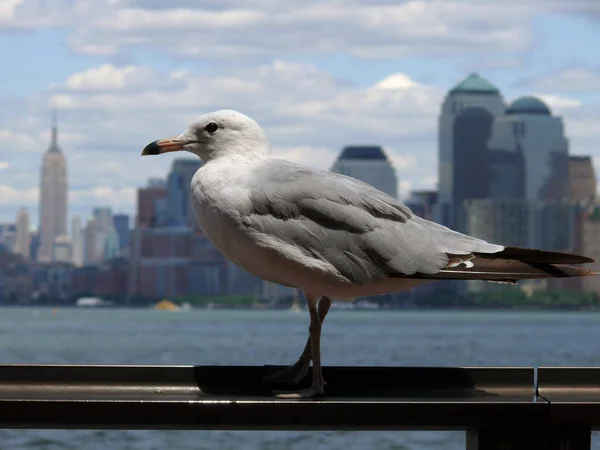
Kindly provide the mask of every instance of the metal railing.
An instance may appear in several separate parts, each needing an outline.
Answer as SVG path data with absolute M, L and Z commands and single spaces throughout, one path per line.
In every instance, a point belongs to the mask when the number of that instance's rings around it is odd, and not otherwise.
M 323 369 L 327 384 L 325 397 L 317 400 L 276 400 L 271 395 L 271 389 L 282 387 L 262 382 L 265 375 L 281 368 L 277 366 L 252 367 L 240 366 L 130 366 L 0 365 L 0 428 L 112 429 L 148 429 L 307 430 L 465 430 L 467 434 L 467 450 L 496 449 L 501 450 L 536 449 L 577 450 L 590 448 L 590 431 L 600 428 L 600 368 L 537 368 L 527 367 L 403 368 L 387 367 L 327 367 Z

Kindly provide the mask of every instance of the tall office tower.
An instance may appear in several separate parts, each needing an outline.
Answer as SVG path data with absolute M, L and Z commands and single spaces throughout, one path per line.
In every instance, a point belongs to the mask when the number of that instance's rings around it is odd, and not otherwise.
M 52 262 L 67 263 L 71 262 L 72 257 L 71 252 L 71 244 L 69 236 L 65 235 L 60 235 L 55 238 L 52 249 Z
M 540 100 L 534 97 L 527 96 L 516 99 L 507 107 L 505 115 L 496 118 L 494 125 L 493 136 L 489 142 L 490 148 L 496 148 L 511 152 L 522 152 L 525 164 L 524 171 L 525 180 L 524 191 L 524 198 L 529 201 L 562 200 L 568 198 L 570 189 L 569 178 L 569 149 L 568 140 L 565 135 L 562 117 L 552 115 L 550 109 Z
M 109 260 L 118 257 L 120 253 L 120 247 L 119 236 L 117 232 L 114 227 L 111 227 L 105 236 L 103 252 L 102 254 L 103 260 Z
M 119 241 L 119 246 L 121 251 L 129 247 L 130 239 L 129 215 L 125 214 L 115 214 L 113 217 L 113 224 L 114 228 L 118 235 Z
M 38 262 L 50 262 L 52 258 L 52 249 L 57 236 L 65 235 L 67 231 L 67 214 L 68 186 L 65 156 L 58 145 L 56 117 L 54 114 L 53 118 L 51 143 L 49 148 L 43 155 L 40 177 L 40 223 L 39 227 L 40 235 L 40 246 L 38 252 Z
M 192 209 L 191 200 L 191 180 L 198 169 L 202 166 L 202 162 L 198 159 L 175 159 L 172 164 L 171 170 L 167 178 L 166 219 L 166 225 L 171 226 L 180 226 L 197 227 Z
M 487 80 L 476 73 L 472 73 L 448 92 L 441 107 L 438 128 L 438 195 L 437 220 L 446 226 L 457 227 L 457 214 L 466 198 L 481 198 L 482 187 L 486 182 L 484 170 L 486 143 L 492 133 L 492 125 L 495 117 L 504 114 L 505 104 L 499 90 Z
M 23 206 L 18 212 L 16 220 L 16 234 L 14 248 L 14 253 L 21 255 L 23 259 L 28 260 L 30 256 L 30 250 L 31 236 L 29 218 L 28 210 Z
M 167 190 L 164 182 L 160 183 L 155 179 L 150 179 L 147 186 L 137 190 L 138 195 L 137 202 L 137 210 L 135 228 L 146 228 L 155 227 L 158 225 L 160 217 L 160 203 L 166 199 L 167 195 Z
M 84 234 L 84 261 L 85 265 L 94 265 L 98 263 L 101 255 L 98 253 L 97 234 L 97 230 L 96 221 L 94 217 L 90 217 L 87 222 L 85 227 Z
M 596 200 L 597 182 L 596 175 L 592 160 L 590 156 L 575 156 L 573 155 L 569 157 L 569 177 L 570 189 L 569 198 L 578 204 L 585 207 L 591 205 Z
M 92 214 L 95 220 L 96 238 L 96 254 L 100 261 L 104 259 L 105 248 L 109 233 L 110 233 L 113 228 L 113 220 L 112 209 L 109 207 L 93 207 Z
M 79 267 L 83 266 L 84 262 L 84 238 L 81 218 L 78 216 L 74 216 L 71 221 L 71 261 L 74 266 Z
M 92 214 L 96 222 L 96 225 L 98 232 L 108 232 L 113 226 L 113 220 L 112 209 L 109 207 L 93 207 Z
M 332 166 L 331 171 L 337 173 L 352 177 L 367 183 L 395 198 L 398 196 L 397 187 L 397 179 L 394 167 L 387 156 L 383 148 L 379 146 L 347 146 L 342 151 Z
M 5 223 L 0 225 L 0 246 L 4 247 L 7 251 L 12 252 L 15 246 L 16 240 L 16 225 L 12 223 Z

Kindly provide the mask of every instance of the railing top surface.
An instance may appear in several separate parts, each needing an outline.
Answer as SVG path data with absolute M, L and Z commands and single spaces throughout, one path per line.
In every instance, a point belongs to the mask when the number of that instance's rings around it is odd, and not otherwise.
M 306 401 L 274 399 L 271 392 L 284 386 L 264 383 L 261 378 L 283 367 L 275 366 L 80 366 L 34 365 L 0 365 L 0 426 L 16 428 L 96 428 L 245 429 L 450 429 L 520 423 L 541 423 L 546 419 L 547 403 L 536 401 L 534 394 L 534 370 L 530 368 L 401 368 L 379 367 L 326 367 L 323 372 L 327 383 L 325 398 Z M 310 382 L 310 373 L 302 386 Z
M 154 366 L 90 365 L 86 366 L 66 365 L 0 365 L 0 399 L 13 398 L 35 398 L 39 394 L 47 398 L 57 395 L 66 399 L 70 395 L 73 399 L 115 394 L 120 397 L 127 394 L 142 395 L 160 399 L 173 394 L 179 398 L 183 395 L 200 401 L 204 398 L 227 400 L 272 400 L 272 389 L 281 389 L 282 385 L 268 384 L 263 381 L 264 376 L 282 368 L 278 366 Z M 417 399 L 471 401 L 477 400 L 494 401 L 516 400 L 529 401 L 534 397 L 534 372 L 532 368 L 515 367 L 507 368 L 488 368 L 468 367 L 446 368 L 346 367 L 324 367 L 324 373 L 327 383 L 327 396 L 320 401 L 375 399 L 390 401 Z M 305 382 L 310 381 L 310 373 Z

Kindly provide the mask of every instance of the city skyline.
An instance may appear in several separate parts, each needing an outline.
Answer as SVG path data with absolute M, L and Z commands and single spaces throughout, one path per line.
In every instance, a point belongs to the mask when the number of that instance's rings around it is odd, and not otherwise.
M 58 2 L 52 5 L 24 0 L 10 3 L 0 13 L 0 46 L 7 56 L 20 61 L 1 72 L 0 95 L 3 106 L 0 117 L 0 221 L 12 220 L 22 203 L 29 208 L 32 223 L 39 222 L 34 206 L 38 196 L 36 167 L 50 139 L 49 118 L 52 106 L 60 110 L 61 144 L 69 162 L 72 214 L 87 218 L 92 205 L 110 205 L 115 210 L 132 213 L 135 203 L 135 187 L 144 184 L 147 177 L 164 176 L 171 162 L 168 156 L 157 162 L 140 159 L 140 149 L 157 136 L 176 134 L 196 115 L 218 108 L 235 108 L 253 117 L 267 130 L 276 155 L 325 169 L 331 166 L 341 148 L 349 144 L 381 145 L 387 149 L 398 172 L 402 196 L 412 189 L 434 188 L 437 176 L 436 129 L 438 107 L 447 89 L 475 70 L 501 89 L 508 103 L 523 95 L 540 96 L 556 114 L 564 117 L 573 154 L 592 154 L 598 163 L 600 132 L 600 71 L 593 42 L 600 41 L 597 2 L 532 2 L 508 5 L 498 2 L 371 2 L 367 5 L 351 2 L 312 2 L 302 7 L 285 1 L 270 6 L 232 1 L 190 8 L 190 2 L 174 2 L 158 7 L 156 2 Z M 307 36 L 306 41 L 288 38 L 299 34 Z M 255 36 L 251 43 L 239 36 Z M 177 34 L 169 32 L 176 22 Z M 132 17 L 141 18 L 132 27 Z
M 503 114 L 506 108 L 507 114 L 511 114 L 509 110 L 515 103 L 519 103 L 523 101 L 538 104 L 543 108 L 548 108 L 543 100 L 533 96 L 527 95 L 513 99 L 513 102 L 506 102 L 501 89 L 492 84 L 484 77 L 474 72 L 459 80 L 454 86 L 449 87 L 439 106 L 438 120 L 443 117 L 446 106 L 456 89 L 465 84 L 471 83 L 474 79 L 476 83 L 483 83 L 493 88 L 496 93 L 498 104 L 492 107 L 498 109 L 497 114 Z M 327 170 L 339 171 L 340 160 L 348 150 L 353 148 L 371 150 L 378 149 L 383 152 L 384 160 L 389 160 L 391 165 L 391 176 L 396 179 L 397 187 L 398 197 L 404 201 L 408 200 L 412 191 L 402 191 L 402 185 L 401 170 L 398 169 L 393 156 L 390 159 L 389 150 L 381 146 L 357 145 L 351 145 L 342 147 L 332 162 L 330 167 L 323 168 Z M 187 167 L 194 168 L 191 173 L 185 176 L 186 180 L 190 179 L 196 169 L 200 167 L 202 163 L 199 159 L 192 155 L 180 155 L 172 158 L 169 162 L 171 166 L 166 168 L 162 176 L 149 177 L 145 180 L 145 184 L 134 186 L 135 192 L 148 184 L 159 182 L 167 184 L 174 173 L 175 167 Z M 123 214 L 130 216 L 135 220 L 135 213 L 137 206 L 135 201 L 131 209 L 124 209 L 112 211 L 113 207 L 109 204 L 93 204 L 87 205 L 88 215 L 80 216 L 69 211 L 69 199 L 67 202 L 67 212 L 68 216 L 65 224 L 71 221 L 75 218 L 85 219 L 87 216 L 94 215 L 94 211 L 100 208 L 109 209 L 116 215 Z M 56 118 L 56 109 L 53 109 L 51 117 L 51 131 L 50 144 L 42 159 L 42 175 L 45 162 L 44 162 L 48 155 L 53 156 L 59 155 L 64 159 L 64 155 L 61 148 L 58 144 L 58 126 Z M 439 186 L 439 180 L 437 177 L 434 187 L 426 187 L 416 190 L 418 191 L 437 190 Z M 36 217 L 35 210 L 31 211 L 25 206 L 21 206 L 15 211 L 19 211 L 24 208 L 30 216 Z M 564 130 L 563 118 L 562 116 L 550 112 L 548 113 L 560 121 Z M 30 220 L 30 231 L 40 231 L 34 222 Z M 379 185 L 382 181 L 378 180 L 375 183 L 371 180 L 371 184 Z M 439 157 L 439 148 L 435 148 L 436 157 Z M 10 220 L 0 221 L 0 223 L 14 223 Z M 33 207 L 36 208 L 41 208 L 41 202 Z M 357 163 L 368 161 L 358 159 Z M 70 234 L 70 229 L 67 225 L 67 234 Z M 384 192 L 392 188 L 383 188 Z M 490 142 L 493 142 L 493 137 L 490 137 Z M 67 187 L 69 184 L 69 180 L 67 176 Z M 39 183 L 43 182 L 41 176 Z M 436 139 L 440 139 L 439 133 Z M 65 165 L 63 160 L 60 164 Z M 359 180 L 364 177 L 358 176 Z M 68 189 L 69 198 L 71 193 Z M 439 128 L 438 133 L 443 130 Z M 369 180 L 365 179 L 363 180 L 369 182 Z M 594 159 L 593 155 L 590 156 Z

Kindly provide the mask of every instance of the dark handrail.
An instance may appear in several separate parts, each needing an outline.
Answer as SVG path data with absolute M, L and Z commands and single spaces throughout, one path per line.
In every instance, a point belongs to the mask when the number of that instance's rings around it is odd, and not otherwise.
M 324 374 L 327 384 L 325 397 L 317 400 L 275 400 L 270 393 L 274 389 L 283 387 L 261 381 L 264 376 L 282 367 L 276 366 L 153 366 L 0 365 L 0 428 L 201 429 L 312 430 L 468 430 L 467 448 L 471 449 L 498 448 L 499 442 L 512 442 L 511 450 L 525 444 L 530 448 L 553 448 L 557 445 L 568 445 L 563 450 L 589 449 L 590 429 L 600 429 L 600 368 L 539 368 L 535 383 L 535 368 L 529 367 L 400 368 L 392 367 L 325 367 Z

